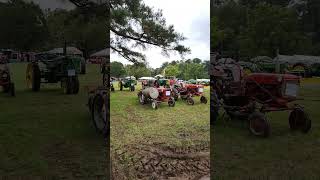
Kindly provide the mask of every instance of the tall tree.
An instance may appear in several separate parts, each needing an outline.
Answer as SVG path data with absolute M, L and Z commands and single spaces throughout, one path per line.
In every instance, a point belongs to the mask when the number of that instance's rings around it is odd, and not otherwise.
M 10 48 L 28 51 L 42 47 L 48 35 L 47 24 L 43 13 L 39 6 L 31 2 L 25 2 L 22 0 L 11 0 L 3 4 L 0 1 L 0 27 L 1 31 L 0 36 L 0 48 Z M 23 14 L 20 13 L 23 12 Z
M 165 18 L 163 16 L 162 11 L 156 11 L 143 3 L 142 0 L 110 0 L 110 12 L 111 16 L 110 31 L 112 32 L 111 37 L 111 49 L 119 54 L 131 62 L 143 62 L 145 59 L 145 55 L 137 51 L 132 50 L 132 47 L 136 47 L 144 49 L 148 48 L 149 46 L 153 46 L 161 48 L 166 56 L 172 51 L 180 53 L 182 55 L 191 51 L 179 43 L 185 39 L 185 37 L 175 31 L 172 25 L 167 26 Z

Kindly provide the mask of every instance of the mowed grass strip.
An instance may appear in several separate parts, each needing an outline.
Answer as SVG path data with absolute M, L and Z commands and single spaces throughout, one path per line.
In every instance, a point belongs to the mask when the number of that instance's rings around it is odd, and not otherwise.
M 318 178 L 320 175 L 319 167 L 315 165 L 320 163 L 320 133 L 319 128 L 320 124 L 318 120 L 320 116 L 320 82 L 317 77 L 312 79 L 303 79 L 298 98 L 305 98 L 296 102 L 304 106 L 312 121 L 312 126 L 311 130 L 307 135 L 300 132 L 294 132 L 290 131 L 288 121 L 289 111 L 268 113 L 267 116 L 270 122 L 271 128 L 271 136 L 265 139 L 252 136 L 248 131 L 246 122 L 235 120 L 226 122 L 221 119 L 217 123 L 210 134 L 215 138 L 212 147 L 214 152 L 213 157 L 212 171 L 211 174 L 214 179 L 249 179 L 247 178 L 261 179 L 265 178 L 274 179 L 307 179 Z
M 19 64 L 10 64 L 14 82 L 16 87 L 16 98 L 3 93 L 0 94 L 0 175 L 7 176 L 40 176 L 45 175 L 63 177 L 78 177 L 78 179 L 89 179 L 95 176 L 105 176 L 106 170 L 106 147 L 103 138 L 96 133 L 92 123 L 86 106 L 87 100 L 87 95 L 84 88 L 85 85 L 97 85 L 101 83 L 102 76 L 99 72 L 99 66 L 88 64 L 87 69 L 87 75 L 79 75 L 80 85 L 80 92 L 76 95 L 65 95 L 60 87 L 60 83 L 54 84 L 42 84 L 39 92 L 33 92 L 26 87 L 25 76 L 26 68 L 27 64 L 21 63 Z

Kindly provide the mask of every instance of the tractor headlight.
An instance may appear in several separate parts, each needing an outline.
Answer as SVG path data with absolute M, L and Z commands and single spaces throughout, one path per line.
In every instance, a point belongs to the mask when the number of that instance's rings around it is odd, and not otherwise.
M 283 76 L 278 76 L 277 80 L 279 81 L 277 82 L 281 82 L 283 78 L 281 77 Z
M 198 91 L 199 92 L 201 93 L 205 90 L 203 88 L 199 88 Z
M 286 96 L 297 97 L 298 93 L 298 84 L 294 83 L 291 83 L 289 82 L 285 84 L 285 90 L 284 92 Z

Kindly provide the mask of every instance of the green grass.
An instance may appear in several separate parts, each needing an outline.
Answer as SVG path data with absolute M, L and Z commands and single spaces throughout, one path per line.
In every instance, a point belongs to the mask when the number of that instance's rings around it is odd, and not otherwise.
M 211 132 L 213 139 L 213 155 L 212 176 L 216 179 L 247 179 L 250 177 L 255 179 L 259 178 L 280 179 L 305 179 L 319 178 L 320 174 L 318 165 L 320 162 L 320 133 L 319 128 L 320 124 L 318 120 L 320 113 L 319 109 L 320 105 L 320 85 L 318 79 L 308 79 L 302 81 L 302 88 L 300 92 L 300 97 L 304 97 L 306 100 L 299 100 L 298 103 L 304 105 L 312 120 L 312 130 L 307 134 L 303 134 L 299 132 L 291 132 L 289 128 L 288 121 L 289 112 L 280 112 L 268 113 L 267 117 L 270 121 L 271 127 L 271 136 L 265 139 L 258 138 L 250 135 L 245 123 L 237 120 L 227 122 L 220 120 Z
M 39 176 L 76 177 L 79 179 L 94 179 L 93 176 L 104 176 L 106 172 L 106 150 L 104 141 L 102 137 L 96 133 L 92 123 L 86 106 L 87 100 L 87 95 L 83 86 L 86 85 L 98 85 L 101 81 L 101 76 L 99 73 L 99 67 L 95 65 L 88 65 L 86 75 L 80 75 L 80 92 L 76 95 L 68 95 L 64 94 L 59 84 L 45 84 L 41 86 L 40 92 L 33 92 L 26 88 L 25 76 L 26 64 L 11 64 L 11 70 L 16 88 L 16 98 L 3 93 L 0 94 L 0 175 L 5 176 Z
M 210 138 L 209 115 L 209 104 L 200 104 L 200 97 L 195 97 L 195 103 L 193 106 L 187 105 L 185 101 L 179 100 L 177 101 L 175 107 L 169 107 L 166 102 L 161 103 L 160 107 L 156 110 L 152 109 L 151 104 L 139 105 L 137 93 L 140 88 L 141 90 L 141 85 L 137 86 L 136 91 L 131 93 L 128 88 L 120 92 L 116 82 L 114 84 L 116 91 L 111 94 L 111 102 L 110 106 L 111 114 L 111 148 L 112 156 L 117 156 L 116 154 L 124 152 L 124 156 L 129 157 L 131 156 L 130 147 L 134 147 L 143 144 L 161 144 L 166 146 L 179 147 L 192 147 L 206 144 L 208 146 Z M 118 166 L 122 166 L 129 171 L 131 167 L 125 163 L 129 163 L 128 161 L 120 162 L 112 162 Z M 209 98 L 209 88 L 205 88 L 206 97 Z

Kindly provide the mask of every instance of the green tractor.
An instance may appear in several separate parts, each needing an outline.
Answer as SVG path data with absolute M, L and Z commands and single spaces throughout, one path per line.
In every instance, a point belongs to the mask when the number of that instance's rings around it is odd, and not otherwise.
M 27 67 L 26 75 L 26 79 L 28 88 L 32 89 L 32 91 L 40 91 L 40 83 L 56 83 L 61 82 L 61 88 L 63 88 L 65 94 L 77 94 L 79 91 L 79 83 L 77 70 L 75 65 L 73 61 L 73 57 L 69 56 L 63 56 L 45 53 L 41 54 L 36 54 L 36 61 L 29 63 Z
M 66 47 L 66 55 L 68 55 L 72 60 L 76 70 L 78 74 L 86 74 L 86 61 L 83 55 L 82 51 L 81 51 L 75 47 Z M 64 55 L 63 48 L 55 48 L 51 50 L 46 52 L 46 53 L 50 54 L 63 56 Z
M 119 85 L 118 85 L 120 89 L 121 92 L 123 89 L 124 88 L 129 88 L 130 91 L 135 91 L 135 85 L 137 85 L 137 82 L 135 77 L 131 76 L 127 77 L 125 77 L 125 78 L 119 81 Z

